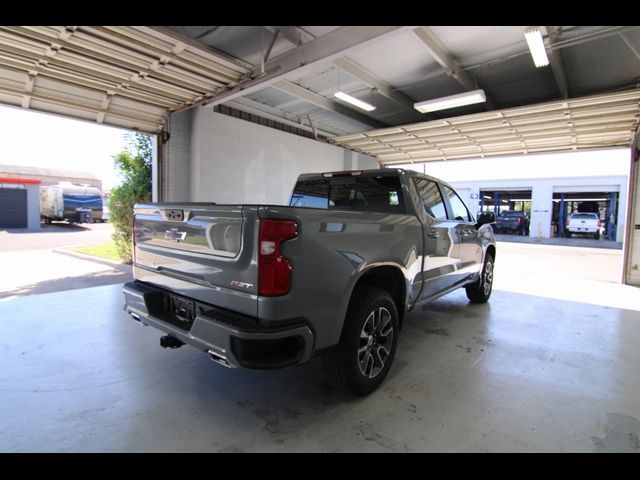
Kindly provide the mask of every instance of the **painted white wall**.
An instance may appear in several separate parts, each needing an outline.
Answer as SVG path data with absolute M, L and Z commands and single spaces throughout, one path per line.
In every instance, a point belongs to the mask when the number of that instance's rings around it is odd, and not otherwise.
M 552 208 L 551 204 L 554 192 L 561 192 L 614 191 L 619 192 L 619 201 L 618 222 L 616 226 L 616 238 L 618 242 L 623 238 L 626 220 L 627 176 L 601 176 L 597 177 L 574 177 L 560 178 L 493 180 L 463 181 L 450 181 L 451 185 L 455 188 L 474 213 L 479 209 L 476 207 L 481 190 L 532 190 L 531 220 L 530 233 L 531 237 L 550 238 L 551 230 Z
M 159 198 L 159 193 L 158 162 L 158 141 L 159 143 L 158 135 L 151 135 L 152 147 L 152 201 L 157 202 Z
M 304 173 L 356 169 L 378 168 L 378 162 L 373 158 L 332 145 L 214 112 L 212 108 L 197 108 L 173 116 L 170 126 L 171 137 L 168 143 L 165 173 L 165 201 L 196 201 L 235 204 L 257 203 L 268 204 L 288 204 L 292 189 L 299 174 Z
M 189 201 L 191 188 L 190 183 L 191 176 L 190 171 L 191 155 L 192 111 L 188 110 L 172 114 L 167 123 L 167 129 L 170 134 L 169 141 L 162 145 L 162 176 L 160 180 L 159 190 L 162 194 L 162 201 L 184 202 Z
M 631 234 L 626 246 L 628 250 L 629 259 L 627 265 L 627 283 L 631 285 L 640 286 L 640 169 L 638 163 L 636 163 L 634 185 L 635 191 L 634 196 L 633 216 L 631 220 Z
M 551 237 L 552 198 L 554 192 L 587 191 L 620 191 L 616 240 L 621 241 L 625 230 L 630 152 L 629 148 L 616 148 L 571 152 L 534 154 L 529 155 L 437 162 L 423 164 L 394 165 L 398 167 L 416 170 L 449 182 L 457 189 L 470 192 L 462 197 L 474 210 L 480 190 L 532 189 L 532 205 L 530 235 L 534 237 L 547 238 Z
M 27 190 L 27 225 L 29 229 L 37 229 L 41 228 L 40 215 L 40 189 L 39 185 L 27 184 L 25 186 Z

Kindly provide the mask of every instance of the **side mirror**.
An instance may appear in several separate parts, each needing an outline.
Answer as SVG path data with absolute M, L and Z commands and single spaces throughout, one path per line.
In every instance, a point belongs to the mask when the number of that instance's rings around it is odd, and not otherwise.
M 478 217 L 477 223 L 477 227 L 479 227 L 486 224 L 492 224 L 496 222 L 496 218 L 494 213 L 492 212 L 489 212 L 485 213 L 481 213 Z

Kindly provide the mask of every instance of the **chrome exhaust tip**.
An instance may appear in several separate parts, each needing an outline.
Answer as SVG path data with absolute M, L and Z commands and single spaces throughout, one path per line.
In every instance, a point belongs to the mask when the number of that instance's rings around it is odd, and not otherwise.
M 232 366 L 227 359 L 227 358 L 217 353 L 212 350 L 208 350 L 208 355 L 211 360 L 215 362 L 228 368 L 232 368 Z
M 145 324 L 144 322 L 138 314 L 133 312 L 128 312 L 131 317 L 142 326 L 147 326 L 146 322 Z

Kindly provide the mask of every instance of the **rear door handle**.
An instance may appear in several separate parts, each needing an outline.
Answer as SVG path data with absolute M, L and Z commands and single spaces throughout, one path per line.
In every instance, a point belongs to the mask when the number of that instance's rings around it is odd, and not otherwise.
M 428 233 L 428 237 L 433 239 L 437 239 L 440 238 L 440 233 L 436 231 L 431 231 Z

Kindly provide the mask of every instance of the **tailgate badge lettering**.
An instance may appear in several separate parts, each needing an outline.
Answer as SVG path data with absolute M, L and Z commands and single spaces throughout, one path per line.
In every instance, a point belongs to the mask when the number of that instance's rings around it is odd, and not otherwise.
M 231 286 L 232 286 L 244 288 L 248 288 L 246 289 L 253 287 L 253 284 L 249 283 L 233 280 L 230 282 Z

